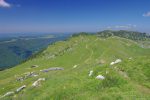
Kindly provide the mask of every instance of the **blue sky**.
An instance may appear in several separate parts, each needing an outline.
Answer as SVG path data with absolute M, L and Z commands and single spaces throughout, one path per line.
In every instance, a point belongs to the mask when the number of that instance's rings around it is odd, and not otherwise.
M 14 33 L 25 32 L 23 33 L 30 32 L 79 32 L 83 31 L 88 32 L 95 32 L 107 29 L 120 30 L 120 29 L 127 30 L 132 30 L 136 31 L 149 32 L 150 34 L 150 0 L 0 0 L 0 33 Z

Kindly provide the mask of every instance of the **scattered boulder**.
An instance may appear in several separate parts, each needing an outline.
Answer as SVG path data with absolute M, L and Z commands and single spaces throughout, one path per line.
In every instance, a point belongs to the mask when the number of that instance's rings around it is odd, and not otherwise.
M 4 97 L 13 95 L 15 93 L 12 91 L 10 92 L 8 92 L 1 97 L 1 98 Z
M 19 77 L 18 76 L 17 81 L 23 81 L 25 79 L 23 77 Z
M 28 72 L 23 74 L 25 74 L 25 78 L 24 76 L 25 79 L 33 76 L 35 77 L 38 76 L 35 72 Z
M 115 63 L 116 62 L 111 62 L 110 65 L 114 65 Z
M 122 60 L 121 59 L 117 59 L 116 61 L 110 63 L 110 65 L 112 65 L 122 62 Z
M 31 68 L 33 68 L 40 67 L 38 65 L 32 65 Z
M 117 59 L 115 62 L 115 63 L 119 63 L 123 61 L 121 59 Z
M 35 87 L 39 86 L 41 81 L 45 81 L 45 78 L 40 78 L 31 85 L 34 87 Z
M 73 68 L 75 68 L 79 65 L 74 65 Z
M 34 74 L 33 77 L 36 77 L 40 75 Z
M 30 77 L 37 77 L 39 75 L 34 72 L 27 72 L 23 74 L 25 75 L 21 77 L 19 77 L 17 79 L 17 81 L 24 81 L 26 79 Z
M 20 87 L 16 90 L 16 92 L 20 92 L 21 91 L 25 88 L 26 88 L 26 85 L 24 85 Z
M 54 67 L 53 68 L 43 69 L 45 70 L 41 70 L 39 71 L 46 72 L 58 70 L 64 70 L 64 68 Z
M 89 77 L 93 75 L 93 71 L 92 69 L 89 73 Z
M 105 77 L 101 75 L 98 75 L 96 78 L 96 79 L 103 80 L 105 79 Z

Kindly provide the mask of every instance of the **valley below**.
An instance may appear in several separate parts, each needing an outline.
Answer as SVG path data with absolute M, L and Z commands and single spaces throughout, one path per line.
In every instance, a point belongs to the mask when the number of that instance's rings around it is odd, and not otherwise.
M 5 35 L 1 35 L 0 40 L 0 70 L 1 70 L 12 67 L 20 63 L 21 63 L 26 60 L 33 55 L 37 53 L 45 48 L 50 44 L 54 43 L 54 42 L 67 39 L 70 36 L 67 34 L 37 34 L 19 34 L 9 34 Z

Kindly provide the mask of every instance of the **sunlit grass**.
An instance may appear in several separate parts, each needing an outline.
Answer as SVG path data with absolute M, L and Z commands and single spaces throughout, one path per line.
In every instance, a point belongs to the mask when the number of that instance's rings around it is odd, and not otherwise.
M 25 84 L 27 87 L 21 92 L 9 97 L 3 98 L 1 99 L 11 100 L 11 98 L 18 100 L 113 100 L 111 99 L 117 100 L 124 99 L 122 100 L 138 99 L 142 98 L 146 100 L 146 99 L 150 98 L 150 85 L 149 81 L 150 73 L 149 75 L 150 55 L 150 49 L 146 48 L 142 48 L 136 43 L 130 40 L 116 37 L 112 37 L 104 39 L 93 36 L 80 36 L 71 38 L 67 41 L 58 42 L 50 46 L 35 58 L 30 59 L 30 60 L 15 67 L 10 69 L 5 70 L 0 72 L 0 96 L 10 91 L 15 91 L 19 87 Z M 15 76 L 17 77 L 21 76 L 24 72 L 31 72 L 33 71 L 39 74 L 39 77 L 32 77 L 27 79 L 22 82 L 17 82 Z M 52 71 L 45 73 L 40 72 L 40 70 L 50 67 L 61 67 L 65 70 L 56 71 Z M 41 86 L 34 88 L 32 87 L 32 83 L 38 79 L 43 77 L 47 79 L 45 80 L 47 81 L 41 82 Z M 111 66 L 109 63 L 119 58 L 119 59 L 123 59 L 121 63 Z M 94 78 L 100 74 L 105 76 L 105 80 L 98 80 Z M 90 70 L 94 71 L 93 75 L 90 78 L 88 75 Z M 37 65 L 40 67 L 34 68 L 29 68 L 33 65 Z M 123 76 L 120 72 L 127 74 L 128 76 L 127 78 Z M 53 58 L 48 58 L 52 55 L 56 56 Z M 74 65 L 77 65 L 77 67 L 73 68 Z M 130 56 L 132 59 L 130 60 Z

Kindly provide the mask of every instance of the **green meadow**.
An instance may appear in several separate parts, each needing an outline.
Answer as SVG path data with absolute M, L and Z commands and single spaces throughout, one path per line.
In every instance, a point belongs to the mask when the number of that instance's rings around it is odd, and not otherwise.
M 72 37 L 65 41 L 60 41 L 48 46 L 46 49 L 35 55 L 26 61 L 14 67 L 0 72 L 0 100 L 149 100 L 150 96 L 150 48 L 145 48 L 149 46 L 149 44 L 143 40 L 141 42 L 119 37 L 117 36 L 113 36 L 105 38 L 94 35 L 81 35 Z M 34 72 L 39 76 L 33 77 L 29 77 L 21 81 L 17 81 L 17 78 L 25 76 L 23 74 L 28 72 Z M 65 68 L 62 70 L 56 70 L 45 72 L 39 71 L 41 70 L 55 67 Z M 41 81 L 37 87 L 33 87 L 32 84 L 40 78 L 45 78 L 45 81 Z M 113 65 L 109 64 L 117 59 L 121 59 L 121 62 Z M 99 75 L 105 76 L 105 79 L 101 80 L 95 77 Z M 24 85 L 27 86 L 19 92 L 15 90 Z M 6 93 L 13 91 L 15 92 L 8 96 L 3 97 Z M 89 76 L 89 71 L 93 71 L 93 75 Z M 38 67 L 32 68 L 33 65 L 39 66 Z M 146 47 L 142 46 L 146 43 Z M 141 47 L 141 43 L 143 44 Z

